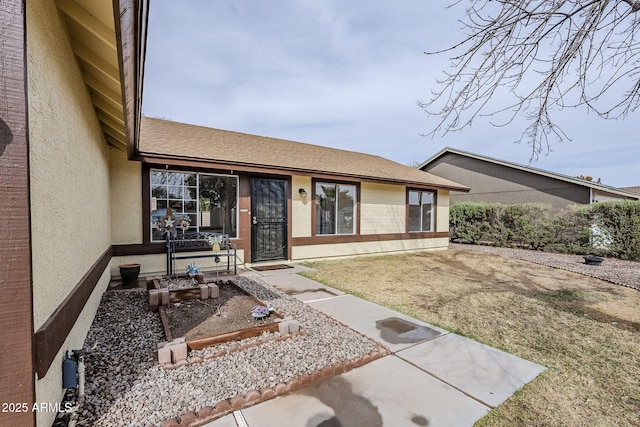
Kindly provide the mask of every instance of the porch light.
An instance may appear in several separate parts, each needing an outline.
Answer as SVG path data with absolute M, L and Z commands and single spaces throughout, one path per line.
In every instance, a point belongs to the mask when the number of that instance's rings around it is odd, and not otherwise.
M 298 190 L 300 195 L 303 199 L 307 197 L 307 193 L 305 189 L 303 188 L 301 188 Z

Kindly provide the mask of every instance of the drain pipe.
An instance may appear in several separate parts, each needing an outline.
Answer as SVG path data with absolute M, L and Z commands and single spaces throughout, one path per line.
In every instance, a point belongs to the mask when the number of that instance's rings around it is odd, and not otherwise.
M 82 350 L 73 350 L 73 353 L 77 362 L 76 371 L 77 369 L 77 388 L 79 396 L 83 396 L 85 389 L 85 364 L 84 360 L 85 350 L 81 349 Z
M 77 367 L 78 375 L 78 392 L 79 396 L 84 396 L 85 388 L 85 370 L 84 355 L 81 354 L 78 358 L 78 363 Z

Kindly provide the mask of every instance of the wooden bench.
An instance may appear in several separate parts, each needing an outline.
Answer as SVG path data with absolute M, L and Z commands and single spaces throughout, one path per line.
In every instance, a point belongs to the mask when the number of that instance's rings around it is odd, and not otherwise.
M 185 259 L 214 258 L 217 265 L 222 257 L 227 257 L 227 267 L 226 271 L 231 272 L 231 264 L 233 261 L 233 273 L 237 275 L 236 250 L 236 245 L 230 241 L 228 234 L 211 233 L 203 232 L 186 232 L 170 238 L 167 242 L 167 275 L 171 275 L 175 274 L 175 261 Z M 220 238 L 220 250 L 216 252 L 212 252 L 212 246 L 209 239 L 213 237 Z M 197 251 L 210 251 L 209 255 L 200 253 L 192 254 L 188 253 Z

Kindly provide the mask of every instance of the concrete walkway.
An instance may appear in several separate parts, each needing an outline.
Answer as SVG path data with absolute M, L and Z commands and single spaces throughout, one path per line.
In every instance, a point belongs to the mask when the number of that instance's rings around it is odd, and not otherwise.
M 544 367 L 438 328 L 389 309 L 342 292 L 296 274 L 306 267 L 296 266 L 288 269 L 259 272 L 250 271 L 242 275 L 256 277 L 338 320 L 353 329 L 387 346 L 392 354 L 342 374 L 226 416 L 206 425 L 210 427 L 279 426 L 283 427 L 352 426 L 414 426 L 445 427 L 470 426 L 543 371 Z

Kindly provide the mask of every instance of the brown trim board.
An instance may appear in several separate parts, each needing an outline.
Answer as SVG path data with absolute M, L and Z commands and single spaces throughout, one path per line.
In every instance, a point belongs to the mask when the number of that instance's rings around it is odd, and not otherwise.
M 0 348 L 0 395 L 3 403 L 26 403 L 31 405 L 35 399 L 33 352 L 32 280 L 29 187 L 29 141 L 28 134 L 26 36 L 25 0 L 3 0 L 0 10 L 0 66 L 2 73 L 0 80 L 0 201 L 0 219 L 0 264 L 0 280 L 3 296 L 0 300 L 0 340 L 3 344 Z M 35 411 L 0 411 L 0 425 L 33 426 L 36 422 Z
M 104 272 L 107 268 L 112 257 L 112 250 L 110 246 L 93 265 L 35 334 L 34 340 L 37 372 L 39 380 L 44 377 L 78 318 Z

